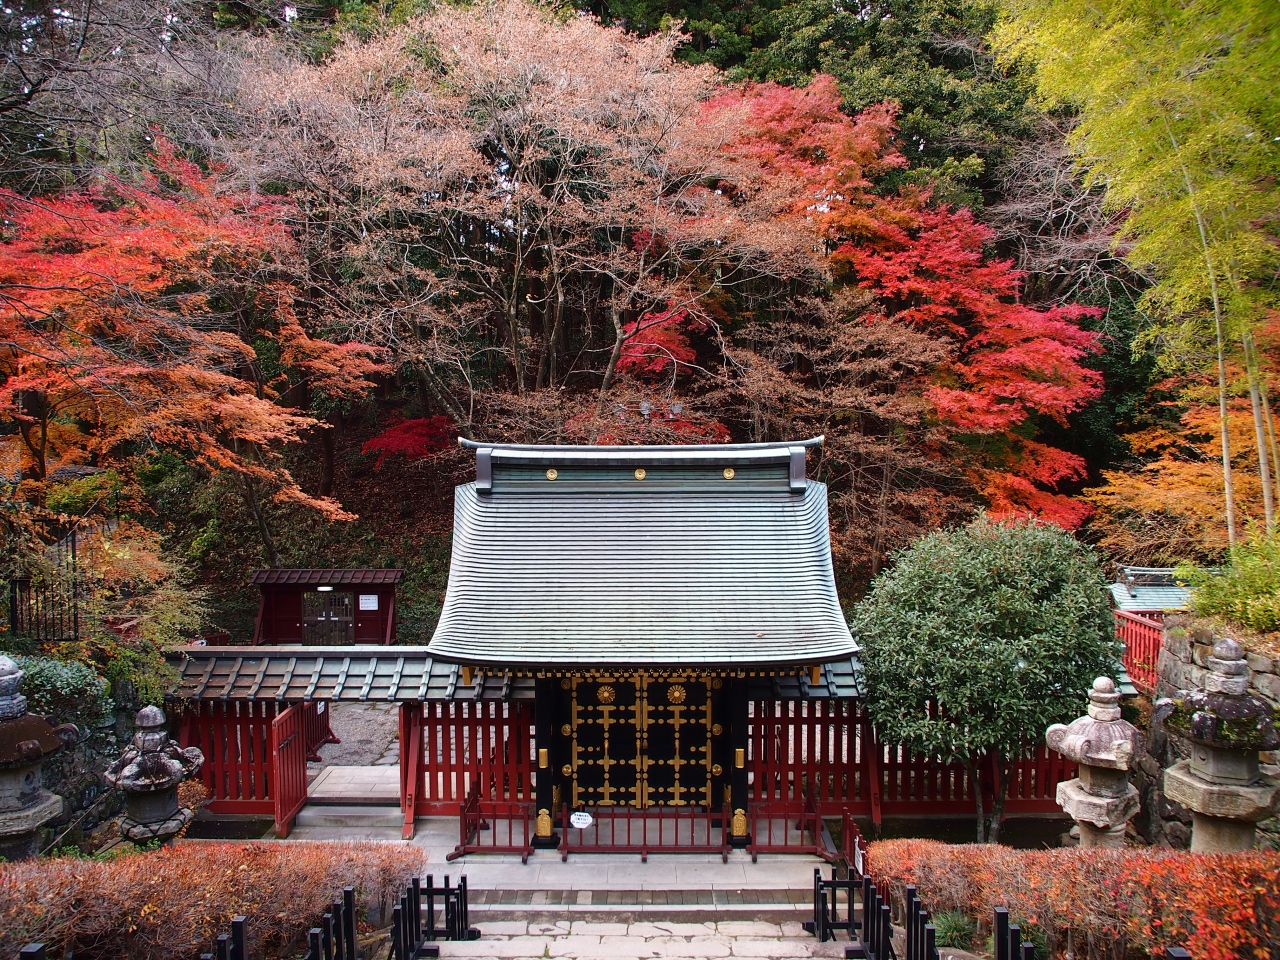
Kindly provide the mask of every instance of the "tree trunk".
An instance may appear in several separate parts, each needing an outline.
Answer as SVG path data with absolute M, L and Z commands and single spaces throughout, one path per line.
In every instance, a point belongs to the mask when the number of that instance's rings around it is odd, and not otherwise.
M 610 315 L 615 335 L 615 340 L 599 392 L 596 413 L 597 418 L 602 417 L 606 396 L 612 382 L 623 345 L 625 340 L 621 318 L 621 313 L 615 304 L 610 304 Z
M 967 759 L 964 764 L 969 776 L 974 795 L 976 810 L 976 838 L 978 843 L 986 843 L 985 825 L 986 826 L 984 805 L 982 793 L 982 781 L 977 764 L 971 759 Z
M 1263 410 L 1260 383 L 1260 370 L 1251 332 L 1244 328 L 1241 333 L 1241 341 L 1245 356 L 1246 368 L 1248 373 L 1251 405 L 1254 422 L 1264 506 L 1265 525 L 1268 536 L 1273 535 L 1275 531 L 1275 507 L 1271 468 L 1269 463 L 1266 421 Z
M 1222 310 L 1217 272 L 1209 242 L 1209 236 L 1202 211 L 1199 206 L 1195 187 L 1185 166 L 1179 161 L 1186 188 L 1191 199 L 1210 286 L 1214 318 L 1217 353 L 1219 398 L 1225 507 L 1229 546 L 1234 546 L 1236 542 L 1236 521 L 1229 438 L 1226 368 Z M 1172 129 L 1164 117 L 1167 134 L 1176 155 L 1180 147 Z
M 987 843 L 999 843 L 1006 802 L 1006 796 L 1010 775 L 1011 761 L 1006 760 L 1002 755 L 996 754 L 992 757 L 995 777 L 992 814 Z
M 321 472 L 318 491 L 320 496 L 330 496 L 333 489 L 334 479 L 336 428 L 331 423 L 322 423 L 319 427 L 321 452 Z
M 252 479 L 246 475 L 241 474 L 242 479 L 245 503 L 258 528 L 264 550 L 264 555 L 269 566 L 276 568 L 282 567 L 282 562 L 265 514 L 257 497 Z

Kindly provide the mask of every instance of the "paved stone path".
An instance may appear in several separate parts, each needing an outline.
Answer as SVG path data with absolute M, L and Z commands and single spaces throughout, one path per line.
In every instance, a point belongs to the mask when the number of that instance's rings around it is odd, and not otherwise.
M 516 960 L 539 958 L 567 958 L 571 960 L 640 960 L 644 958 L 717 958 L 747 957 L 787 960 L 816 957 L 843 957 L 845 942 L 818 943 L 796 920 L 779 924 L 750 920 L 701 923 L 560 921 L 553 923 L 514 921 L 480 922 L 481 941 L 440 943 L 442 957 L 488 957 Z
M 395 765 L 399 764 L 398 709 L 397 704 L 379 703 L 339 703 L 326 705 L 331 712 L 330 724 L 333 731 L 342 741 L 337 744 L 325 744 L 319 750 L 322 761 L 307 764 L 309 775 L 313 778 L 322 770 L 330 766 Z

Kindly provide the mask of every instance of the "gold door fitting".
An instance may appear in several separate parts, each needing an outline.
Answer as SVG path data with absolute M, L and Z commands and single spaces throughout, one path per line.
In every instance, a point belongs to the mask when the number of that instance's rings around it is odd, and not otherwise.
M 734 752 L 734 768 L 740 770 L 745 768 L 745 749 L 741 748 L 736 748 Z
M 548 808 L 543 808 L 538 810 L 536 819 L 535 834 L 539 837 L 550 837 L 552 834 L 552 823 Z
M 539 748 L 537 752 L 538 764 L 538 769 L 547 769 L 549 766 L 549 752 L 547 748 Z

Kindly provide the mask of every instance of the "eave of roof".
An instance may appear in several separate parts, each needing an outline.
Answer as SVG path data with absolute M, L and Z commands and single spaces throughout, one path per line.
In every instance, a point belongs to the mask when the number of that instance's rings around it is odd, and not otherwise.
M 508 670 L 476 671 L 468 684 L 459 665 L 436 660 L 422 647 L 353 646 L 337 647 L 308 647 L 295 644 L 254 647 L 188 647 L 169 652 L 168 659 L 179 673 L 170 700 L 217 702 L 306 702 L 317 700 L 340 702 L 418 702 L 436 700 L 532 700 L 534 695 L 533 673 Z M 819 683 L 811 684 L 806 673 L 750 677 L 750 696 L 767 700 L 851 698 L 861 697 L 861 666 L 855 658 L 821 665 Z
M 301 569 L 279 568 L 266 568 L 253 571 L 250 582 L 260 585 L 297 585 L 301 586 L 324 585 L 393 585 L 399 583 L 404 575 L 404 569 L 350 568 L 307 568 Z

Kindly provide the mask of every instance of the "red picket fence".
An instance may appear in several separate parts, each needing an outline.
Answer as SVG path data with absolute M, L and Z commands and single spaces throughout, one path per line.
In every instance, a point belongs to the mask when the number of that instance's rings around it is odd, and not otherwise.
M 289 706 L 272 721 L 272 747 L 275 793 L 273 798 L 276 834 L 281 838 L 287 837 L 297 814 L 306 803 L 308 786 L 307 767 L 308 750 L 307 735 L 307 705 Z
M 884 816 L 971 814 L 975 808 L 973 780 L 964 767 L 910 754 L 901 747 L 879 744 L 870 721 L 848 701 L 755 701 L 751 706 L 752 723 L 749 750 L 749 796 L 753 806 L 762 803 L 813 801 L 820 815 L 836 815 L 847 809 L 855 816 L 867 816 L 878 824 Z M 1007 794 L 1007 814 L 1057 813 L 1056 784 L 1076 776 L 1076 767 L 1041 744 L 1030 757 L 1015 763 Z M 985 765 L 979 771 L 983 793 L 989 804 L 996 778 L 994 766 Z
M 195 746 L 201 750 L 205 759 L 200 772 L 201 781 L 212 797 L 206 808 L 214 813 L 274 814 L 273 781 L 272 723 L 277 715 L 277 703 L 273 701 L 243 702 L 197 701 L 188 705 L 182 716 L 179 738 L 183 747 Z
M 1124 645 L 1123 659 L 1126 671 L 1136 688 L 1149 695 L 1154 691 L 1158 677 L 1157 662 L 1163 639 L 1163 611 L 1128 611 L 1114 610 L 1116 636 Z
M 534 801 L 533 709 L 531 703 L 490 701 L 430 702 L 401 706 L 401 800 L 406 813 L 406 831 L 410 830 L 409 810 L 416 816 L 455 815 L 477 781 L 481 784 L 485 800 Z

